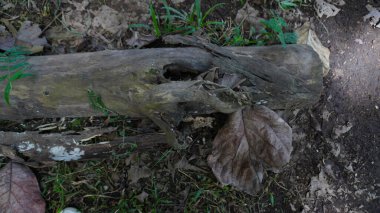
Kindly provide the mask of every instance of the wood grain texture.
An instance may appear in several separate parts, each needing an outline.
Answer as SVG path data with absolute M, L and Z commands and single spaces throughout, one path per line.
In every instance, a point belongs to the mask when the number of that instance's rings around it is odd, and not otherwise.
M 135 151 L 145 151 L 166 145 L 166 138 L 164 134 L 156 133 L 132 136 L 121 138 L 114 138 L 113 140 L 94 143 L 85 139 L 108 131 L 105 129 L 93 129 L 93 130 L 81 132 L 74 135 L 57 133 L 41 134 L 37 131 L 29 131 L 21 133 L 13 132 L 0 132 L 0 146 L 5 147 L 10 147 L 23 157 L 27 157 L 31 161 L 39 162 L 60 161 L 69 161 L 86 160 L 108 158 L 112 156 L 127 155 Z M 3 148 L 1 151 L 3 155 L 12 158 L 12 156 L 9 156 L 10 151 L 6 152 L 5 153 Z
M 44 56 L 33 56 L 28 59 L 34 76 L 19 80 L 14 83 L 11 95 L 11 107 L 6 106 L 4 102 L 0 101 L 0 119 L 15 120 L 44 117 L 79 117 L 95 115 L 100 115 L 90 107 L 87 94 L 88 88 L 100 94 L 105 104 L 112 110 L 122 114 L 139 117 L 150 117 L 156 113 L 205 113 L 216 112 L 231 113 L 246 105 L 261 103 L 273 109 L 278 109 L 307 106 L 316 102 L 322 89 L 322 64 L 318 56 L 310 47 L 302 45 L 289 45 L 285 48 L 279 46 L 257 47 L 239 47 L 217 48 L 223 54 L 217 54 L 209 49 L 200 47 L 162 48 L 134 50 L 110 51 Z M 221 73 L 236 73 L 247 79 L 243 91 L 235 91 L 229 88 L 224 88 L 207 81 L 190 79 L 173 81 L 167 78 L 164 74 L 171 69 L 175 72 L 186 72 L 197 75 L 214 67 L 218 67 Z M 4 90 L 1 84 L 0 90 Z

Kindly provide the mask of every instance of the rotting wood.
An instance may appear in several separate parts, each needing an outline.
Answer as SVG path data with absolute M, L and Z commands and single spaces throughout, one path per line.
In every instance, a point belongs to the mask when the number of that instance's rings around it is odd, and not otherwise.
M 200 39 L 194 37 L 178 36 L 168 36 L 163 39 L 166 43 L 176 45 L 181 44 L 189 47 L 114 51 L 107 51 L 50 56 L 35 56 L 28 59 L 33 77 L 21 79 L 14 83 L 11 95 L 11 108 L 0 102 L 0 119 L 19 120 L 28 118 L 53 117 L 82 117 L 100 114 L 90 108 L 87 91 L 91 90 L 100 95 L 109 109 L 120 114 L 135 117 L 148 117 L 166 133 L 166 139 L 169 143 L 178 148 L 182 147 L 176 141 L 175 127 L 182 119 L 185 114 L 207 114 L 215 112 L 232 113 L 247 105 L 262 104 L 274 109 L 283 109 L 293 107 L 301 108 L 315 103 L 319 98 L 322 88 L 322 64 L 317 54 L 309 47 L 305 45 L 287 45 L 286 49 L 281 46 L 251 47 L 229 47 L 223 48 L 207 43 Z M 237 80 L 238 89 L 219 83 L 215 79 L 230 75 Z M 211 76 L 212 70 L 216 71 Z
M 127 155 L 135 151 L 146 151 L 150 149 L 165 145 L 166 143 L 164 134 L 156 133 L 132 136 L 94 143 L 89 143 L 88 138 L 95 137 L 114 130 L 114 128 L 107 128 L 105 129 L 94 129 L 74 134 L 60 133 L 55 133 L 41 134 L 37 131 L 31 131 L 19 133 L 13 132 L 0 132 L 0 146 L 9 147 L 16 151 L 24 157 L 28 158 L 29 163 L 30 162 L 69 161 L 99 159 L 112 157 L 116 157 L 122 155 Z M 3 155 L 14 159 L 14 156 L 8 156 L 10 152 L 9 150 L 7 155 L 3 150 Z
M 28 61 L 31 65 L 31 72 L 35 76 L 15 81 L 11 95 L 11 107 L 6 106 L 4 102 L 0 102 L 0 119 L 12 120 L 43 117 L 81 117 L 99 114 L 90 107 L 86 90 L 91 89 L 100 95 L 109 108 L 119 113 L 134 116 L 140 116 L 155 112 L 163 113 L 180 112 L 186 104 L 196 103 L 196 107 L 203 106 L 198 109 L 187 107 L 188 111 L 202 113 L 217 112 L 230 113 L 247 104 L 262 103 L 273 109 L 282 109 L 292 107 L 301 107 L 309 105 L 317 101 L 322 88 L 322 65 L 318 56 L 310 47 L 302 45 L 289 45 L 285 48 L 278 46 L 256 47 L 241 47 L 217 48 L 223 50 L 222 54 L 216 54 L 209 49 L 192 47 L 180 48 L 162 48 L 135 50 L 109 51 L 60 55 L 30 57 Z M 221 93 L 220 88 L 212 89 L 208 86 L 209 82 L 191 79 L 177 80 L 171 80 L 165 75 L 170 72 L 197 75 L 217 66 L 221 73 L 238 74 L 247 79 L 246 91 L 238 92 L 225 87 Z M 210 104 L 210 97 L 214 98 L 214 105 Z M 175 43 L 184 41 L 171 41 Z M 197 89 L 203 88 L 203 91 Z

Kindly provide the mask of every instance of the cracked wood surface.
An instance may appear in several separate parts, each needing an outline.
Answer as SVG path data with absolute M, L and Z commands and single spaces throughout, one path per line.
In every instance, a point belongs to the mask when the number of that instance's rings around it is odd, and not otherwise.
M 22 163 L 22 159 L 18 157 L 15 151 L 23 157 L 28 159 L 28 162 L 44 162 L 46 163 L 50 161 L 71 161 L 97 159 L 107 158 L 114 156 L 127 155 L 134 151 L 146 151 L 166 144 L 164 134 L 154 133 L 132 136 L 121 138 L 114 138 L 110 140 L 95 143 L 90 139 L 101 136 L 104 133 L 109 133 L 116 129 L 114 128 L 106 128 L 102 129 L 98 128 L 94 128 L 86 131 L 77 132 L 76 134 L 60 133 L 49 133 L 41 134 L 37 131 L 29 131 L 20 133 L 16 132 L 0 132 L 0 153 L 5 156 L 17 160 Z
M 315 103 L 319 98 L 322 87 L 322 65 L 318 56 L 310 47 L 302 45 L 287 45 L 286 49 L 280 46 L 254 47 L 231 47 L 225 48 L 217 47 L 223 54 L 215 54 L 211 49 L 195 47 L 142 49 L 69 54 L 65 55 L 33 56 L 28 59 L 34 76 L 19 80 L 14 83 L 11 95 L 11 107 L 6 106 L 4 102 L 0 101 L 0 119 L 15 120 L 44 117 L 86 116 L 100 115 L 90 107 L 87 95 L 88 88 L 101 95 L 104 103 L 112 110 L 121 114 L 139 117 L 148 117 L 156 113 L 164 113 L 185 114 L 189 112 L 204 114 L 214 112 L 232 113 L 243 106 L 258 103 L 264 104 L 273 109 L 282 109 L 292 107 L 302 107 Z M 230 88 L 219 86 L 211 82 L 204 80 L 187 79 L 183 80 L 168 80 L 167 71 L 190 73 L 197 75 L 205 72 L 217 66 L 221 73 L 238 74 L 246 79 L 243 90 L 237 91 Z

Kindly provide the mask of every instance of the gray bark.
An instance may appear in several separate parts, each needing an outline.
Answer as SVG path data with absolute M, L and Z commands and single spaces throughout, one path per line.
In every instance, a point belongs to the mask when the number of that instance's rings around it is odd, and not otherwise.
M 217 54 L 205 49 L 192 47 L 180 48 L 168 48 L 96 52 L 46 56 L 32 56 L 28 61 L 32 67 L 30 72 L 35 76 L 18 80 L 14 83 L 11 95 L 11 107 L 6 106 L 4 102 L 0 101 L 0 119 L 16 120 L 20 119 L 46 117 L 82 117 L 100 114 L 90 107 L 86 90 L 91 89 L 102 97 L 104 103 L 113 111 L 124 115 L 149 117 L 155 113 L 204 113 L 217 112 L 230 113 L 245 105 L 256 104 L 263 104 L 273 109 L 282 109 L 292 107 L 303 107 L 315 103 L 319 98 L 322 87 L 322 65 L 318 56 L 310 47 L 302 45 L 289 45 L 285 48 L 279 46 L 257 47 L 237 47 L 221 48 L 227 55 Z M 217 66 L 221 74 L 236 74 L 245 79 L 243 90 L 234 91 L 230 88 L 207 81 L 203 79 L 170 80 L 165 77 L 164 73 L 179 73 L 197 75 L 205 72 Z M 4 84 L 0 84 L 0 92 L 3 88 Z M 188 112 L 183 112 L 185 105 Z

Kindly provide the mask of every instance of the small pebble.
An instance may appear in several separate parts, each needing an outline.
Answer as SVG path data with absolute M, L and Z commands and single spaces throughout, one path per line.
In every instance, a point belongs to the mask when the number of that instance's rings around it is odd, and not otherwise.
M 355 43 L 356 42 L 361 45 L 365 43 L 360 39 L 355 39 Z
M 81 213 L 78 209 L 71 207 L 67 207 L 63 209 L 60 213 Z

